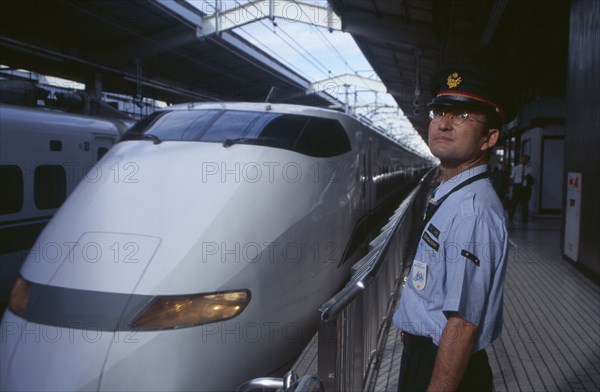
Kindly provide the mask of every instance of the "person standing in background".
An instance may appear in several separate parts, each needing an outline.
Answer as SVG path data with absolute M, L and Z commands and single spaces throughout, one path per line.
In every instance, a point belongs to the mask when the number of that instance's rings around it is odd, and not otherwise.
M 491 176 L 491 180 L 495 190 L 502 203 L 503 207 L 508 210 L 509 206 L 508 197 L 510 175 L 508 166 L 504 161 L 496 167 Z
M 509 217 L 512 222 L 516 209 L 518 205 L 521 205 L 521 219 L 523 223 L 528 223 L 529 212 L 528 208 L 531 195 L 531 190 L 533 183 L 532 169 L 529 163 L 529 155 L 522 155 L 519 164 L 513 168 L 510 178 L 512 187 L 512 197 L 509 210 Z

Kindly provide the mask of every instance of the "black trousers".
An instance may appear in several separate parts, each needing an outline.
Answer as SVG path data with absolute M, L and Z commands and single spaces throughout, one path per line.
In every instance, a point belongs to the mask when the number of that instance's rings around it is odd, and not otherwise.
M 437 352 L 437 347 L 430 339 L 424 340 L 415 342 L 405 341 L 403 350 L 398 387 L 398 392 L 412 392 L 425 391 L 429 384 L 432 374 Z M 482 391 L 491 392 L 493 389 L 492 374 L 489 364 L 488 358 L 484 349 L 473 354 L 470 359 L 469 364 L 458 389 L 460 391 Z
M 515 184 L 513 187 L 513 192 L 509 210 L 509 216 L 512 221 L 513 217 L 518 205 L 521 205 L 522 222 L 527 222 L 529 213 L 528 210 L 529 201 L 531 193 L 531 189 L 528 187 Z

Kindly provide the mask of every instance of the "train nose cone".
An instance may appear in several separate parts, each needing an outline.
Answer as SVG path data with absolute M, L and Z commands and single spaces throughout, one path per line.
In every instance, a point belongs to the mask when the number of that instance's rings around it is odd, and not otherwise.
M 22 274 L 34 281 L 57 287 L 66 287 L 83 290 L 122 293 L 130 293 L 143 274 L 154 255 L 161 242 L 160 238 L 144 235 L 114 232 L 100 232 L 91 231 L 82 233 L 76 241 L 70 242 L 49 241 L 41 242 L 39 246 L 46 247 L 30 253 L 28 262 L 22 270 Z M 62 256 L 60 263 L 53 263 L 48 258 L 60 252 Z M 55 272 L 51 274 L 44 274 L 49 267 L 55 267 Z M 38 257 L 41 262 L 35 262 Z
M 7 391 L 98 391 L 103 365 L 109 349 L 115 338 L 114 333 L 88 328 L 79 329 L 59 327 L 28 322 L 7 311 L 0 326 L 2 333 L 2 346 L 0 350 L 0 391 Z

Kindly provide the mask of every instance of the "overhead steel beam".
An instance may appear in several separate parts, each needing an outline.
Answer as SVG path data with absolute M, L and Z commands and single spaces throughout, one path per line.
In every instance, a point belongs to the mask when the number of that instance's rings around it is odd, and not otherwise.
M 194 28 L 196 39 L 212 39 L 214 43 L 232 52 L 249 63 L 280 80 L 287 86 L 294 85 L 308 94 L 312 93 L 309 81 L 305 79 L 268 55 L 258 50 L 253 46 L 230 31 L 225 31 L 227 24 L 220 23 L 219 37 L 207 37 L 206 31 L 210 31 L 209 25 L 217 25 L 214 16 L 200 15 L 189 10 L 177 1 L 169 0 L 153 0 L 155 4 L 163 8 L 188 25 Z M 279 3 L 281 9 L 293 16 L 291 7 L 284 4 L 292 4 L 296 7 L 300 5 L 303 7 L 297 9 L 308 15 L 318 15 L 318 7 L 286 1 L 277 0 L 273 3 Z M 315 93 L 331 105 L 339 105 L 339 101 L 322 90 Z M 264 0 L 249 3 L 244 7 L 237 7 L 238 11 L 242 8 L 250 7 L 256 3 L 272 3 Z M 232 17 L 220 14 L 220 21 Z M 319 11 L 323 17 L 322 11 L 327 9 L 321 7 Z
M 386 86 L 380 81 L 367 78 L 356 75 L 348 74 L 344 74 L 335 77 L 316 82 L 311 85 L 312 90 L 317 91 L 327 91 L 344 86 L 355 86 L 365 88 L 369 90 L 386 93 L 388 92 Z
M 8 49 L 26 54 L 33 57 L 49 59 L 60 64 L 62 68 L 66 68 L 66 64 L 75 64 L 84 69 L 92 69 L 103 74 L 108 75 L 105 81 L 122 79 L 132 83 L 138 83 L 138 78 L 134 70 L 127 70 L 99 64 L 91 61 L 40 47 L 5 37 L 0 36 L 0 48 L 5 49 L 0 51 L 3 55 L 7 48 Z M 143 78 L 139 81 L 143 86 L 170 93 L 174 93 L 195 99 L 204 100 L 218 100 L 215 96 L 192 90 L 189 86 L 183 83 L 178 83 L 172 80 L 164 81 L 159 81 L 154 78 Z M 79 76 L 64 74 L 57 74 L 56 76 L 73 79 L 74 81 L 85 83 L 86 81 Z M 32 67 L 32 70 L 37 71 L 36 67 Z
M 354 107 L 357 114 L 361 114 L 369 117 L 373 116 L 377 116 L 381 114 L 387 114 L 394 113 L 397 115 L 401 115 L 401 110 L 398 106 L 394 106 L 375 102 L 364 105 L 357 105 Z
M 381 14 L 378 16 L 360 11 L 348 9 L 343 12 L 342 30 L 351 34 L 368 38 L 372 40 L 376 40 L 384 42 L 392 42 L 399 45 L 407 45 L 420 48 L 422 51 L 438 48 L 439 44 L 430 25 L 407 24 L 402 18 L 388 14 Z
M 222 41 L 227 44 L 229 49 L 236 53 L 237 55 L 268 73 L 284 81 L 290 82 L 302 88 L 306 88 L 309 82 L 269 56 L 256 50 L 254 47 L 243 40 L 239 39 L 236 35 L 226 32 L 221 37 Z M 220 44 L 216 40 L 215 43 Z
M 340 18 L 336 15 L 330 7 L 324 7 L 314 4 L 309 4 L 287 0 L 256 0 L 228 10 L 222 11 L 218 5 L 217 5 L 215 14 L 203 16 L 202 21 L 198 31 L 199 36 L 206 36 L 219 33 L 257 21 L 264 19 L 268 19 L 272 20 L 279 18 L 309 24 L 326 28 L 330 30 L 341 30 L 342 27 Z
M 480 40 L 479 45 L 480 47 L 484 47 L 488 46 L 498 26 L 506 8 L 508 0 L 496 0 L 493 6 L 488 22 Z
M 190 10 L 184 5 L 177 1 L 171 0 L 153 0 L 154 4 L 158 5 L 184 23 L 194 28 L 202 24 L 202 16 L 197 13 Z
M 162 31 L 156 33 L 111 49 L 110 51 L 97 53 L 97 56 L 105 59 L 107 64 L 119 64 L 123 61 L 129 62 L 131 58 L 145 58 L 166 52 L 175 50 L 182 46 L 196 41 L 197 39 L 194 29 L 184 26 L 177 26 L 168 30 Z
M 269 73 L 274 76 L 306 88 L 308 81 L 298 75 L 272 58 L 256 50 L 255 48 L 231 33 L 226 33 L 221 35 L 220 40 L 213 40 L 214 43 L 234 52 L 247 61 Z M 169 0 L 154 0 L 156 3 L 195 29 L 196 38 L 203 39 L 206 35 L 206 29 L 205 18 L 210 19 L 207 15 L 200 17 L 197 13 L 191 12 L 177 1 Z M 246 5 L 251 5 L 251 2 Z
M 224 32 L 221 37 L 224 42 L 242 58 L 285 82 L 293 84 L 306 91 L 306 94 L 316 93 L 323 99 L 327 101 L 332 105 L 337 105 L 340 103 L 334 97 L 328 94 L 323 90 L 318 90 L 314 91 L 310 89 L 310 85 L 308 81 L 265 54 L 257 52 L 253 46 L 242 40 L 232 33 Z

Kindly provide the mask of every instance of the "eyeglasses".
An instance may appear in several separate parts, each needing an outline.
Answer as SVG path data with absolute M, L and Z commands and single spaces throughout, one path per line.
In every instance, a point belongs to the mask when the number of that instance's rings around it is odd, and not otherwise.
M 436 123 L 441 121 L 443 117 L 447 114 L 449 114 L 451 123 L 456 126 L 462 125 L 468 118 L 472 120 L 483 124 L 485 122 L 471 116 L 471 114 L 465 111 L 461 111 L 445 112 L 437 109 L 433 109 L 429 111 L 429 117 L 432 123 Z

